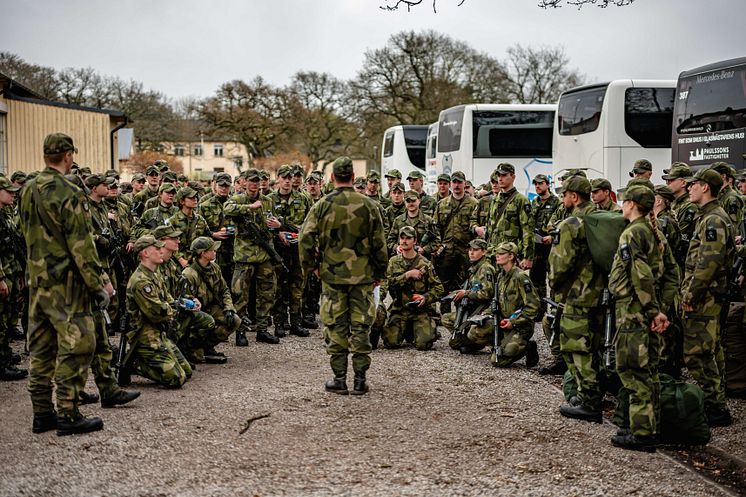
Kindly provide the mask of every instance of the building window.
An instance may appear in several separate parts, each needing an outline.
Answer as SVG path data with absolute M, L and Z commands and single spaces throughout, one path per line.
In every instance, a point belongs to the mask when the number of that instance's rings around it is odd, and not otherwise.
M 240 156 L 231 157 L 235 167 L 240 171 L 242 169 L 243 163 L 243 158 Z
M 193 155 L 196 156 L 203 156 L 203 148 L 201 144 L 198 144 L 194 146 L 193 151 Z
M 214 156 L 219 157 L 223 157 L 224 148 L 222 144 L 215 144 L 213 147 L 213 152 Z
M 183 157 L 185 154 L 185 149 L 183 145 L 178 144 L 174 146 L 173 152 L 175 156 L 179 156 Z
M 225 172 L 225 168 L 223 167 L 214 167 L 214 172 L 217 173 L 221 173 Z

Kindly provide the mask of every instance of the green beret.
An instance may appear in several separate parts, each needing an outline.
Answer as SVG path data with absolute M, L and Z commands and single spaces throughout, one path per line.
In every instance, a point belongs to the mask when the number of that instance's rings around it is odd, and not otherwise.
M 72 151 L 77 153 L 77 148 L 74 146 L 72 137 L 62 133 L 54 133 L 46 136 L 43 145 L 43 153 L 46 155 L 52 155 Z

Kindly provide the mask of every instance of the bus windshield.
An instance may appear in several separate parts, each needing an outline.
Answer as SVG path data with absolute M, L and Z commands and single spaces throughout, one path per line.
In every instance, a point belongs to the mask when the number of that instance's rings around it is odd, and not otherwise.
M 729 130 L 746 127 L 746 66 L 737 66 L 694 75 L 679 80 L 676 107 L 676 131 L 680 134 L 706 133 Z
M 404 126 L 403 129 L 404 138 L 407 152 L 410 162 L 418 168 L 423 170 L 425 169 L 426 161 L 425 157 L 428 127 L 426 126 Z
M 461 106 L 442 113 L 442 118 L 439 122 L 438 131 L 438 152 L 452 152 L 460 149 L 460 144 L 465 107 Z
M 561 96 L 558 105 L 558 122 L 560 135 L 578 135 L 595 131 L 598 127 L 607 86 L 603 86 L 570 93 Z
M 473 157 L 477 158 L 544 157 L 551 157 L 552 149 L 552 139 L 554 115 L 554 111 L 474 111 L 472 120 L 473 124 Z

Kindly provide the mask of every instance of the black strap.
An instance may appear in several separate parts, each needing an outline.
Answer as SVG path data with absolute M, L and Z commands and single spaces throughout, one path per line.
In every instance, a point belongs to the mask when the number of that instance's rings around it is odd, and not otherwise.
M 498 209 L 496 215 L 496 222 L 500 219 L 508 204 L 517 194 L 517 189 L 514 189 L 513 191 L 506 199 L 502 204 L 503 205 L 498 205 Z M 496 200 L 499 201 L 499 194 Z
M 459 202 L 458 207 L 450 212 L 446 219 L 443 227 L 441 230 L 441 237 L 443 237 L 451 222 L 454 217 L 461 209 L 463 205 L 466 195 L 464 195 Z

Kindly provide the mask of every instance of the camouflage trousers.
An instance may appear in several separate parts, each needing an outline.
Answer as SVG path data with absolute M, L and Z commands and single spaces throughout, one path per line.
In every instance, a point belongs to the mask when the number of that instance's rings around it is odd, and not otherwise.
M 230 335 L 238 329 L 240 325 L 240 319 L 236 319 L 234 325 L 229 328 L 225 322 L 225 312 L 220 305 L 214 305 L 202 310 L 207 313 L 214 319 L 214 328 L 206 340 L 207 345 L 215 346 L 219 343 L 227 341 Z
M 533 330 L 530 325 L 506 332 L 501 343 L 501 354 L 496 363 L 493 357 L 490 361 L 498 367 L 508 367 L 522 358 L 526 355 L 526 350 L 528 342 L 533 335 Z M 492 322 L 491 318 L 488 323 L 492 326 Z
M 178 317 L 179 325 L 176 337 L 170 337 L 174 343 L 176 343 L 180 351 L 188 358 L 193 358 L 198 361 L 203 360 L 204 352 L 204 347 L 214 343 L 214 336 L 216 324 L 212 316 L 204 311 L 195 312 L 187 311 L 180 311 Z
M 534 257 L 532 261 L 532 266 L 529 272 L 529 276 L 537 291 L 540 299 L 541 299 L 547 296 L 548 255 L 550 246 L 539 244 L 535 244 Z M 538 317 L 543 317 L 546 306 L 542 300 L 539 312 Z
M 660 384 L 658 372 L 659 356 L 663 340 L 660 335 L 650 331 L 648 324 L 627 318 L 619 328 L 614 341 L 615 349 L 616 369 L 624 390 L 621 395 L 629 396 L 628 413 L 620 413 L 628 421 L 628 425 L 634 435 L 641 436 L 650 436 L 657 433 L 660 419 Z M 619 314 L 624 313 L 623 303 L 617 302 L 617 322 L 622 322 L 622 318 Z
M 276 274 L 277 278 L 277 285 L 273 309 L 272 308 L 273 322 L 276 324 L 288 321 L 288 317 L 291 325 L 299 325 L 302 317 L 302 309 L 303 287 L 304 282 L 302 270 L 300 264 L 297 248 L 294 253 L 283 250 L 282 254 L 285 264 L 289 271 L 285 271 L 281 266 L 278 266 Z
M 132 368 L 133 372 L 151 380 L 167 388 L 180 388 L 192 375 L 192 369 L 180 350 L 164 333 L 157 330 L 148 328 L 143 331 L 133 354 L 134 359 Z
M 542 330 L 549 345 L 552 356 L 557 359 L 562 359 L 562 354 L 560 348 L 560 341 L 559 336 L 554 337 L 554 342 L 552 342 L 552 323 L 545 313 L 547 306 L 546 302 L 541 301 L 541 315 L 543 315 L 541 322 Z M 549 295 L 552 300 L 555 300 L 554 292 L 550 288 Z M 556 314 L 559 310 L 555 310 L 550 311 Z
M 717 302 L 713 296 L 708 295 L 704 302 L 693 312 L 684 315 L 683 350 L 684 362 L 691 376 L 704 391 L 705 399 L 705 409 L 710 410 L 717 410 L 726 408 L 725 397 L 725 355 L 720 339 L 720 322 L 721 304 Z
M 372 348 L 369 337 L 369 331 L 375 316 L 375 305 L 372 284 L 352 285 L 344 285 L 328 284 L 322 280 L 322 292 L 320 306 L 320 314 L 321 320 L 324 325 L 324 336 L 327 352 L 330 356 L 330 364 L 336 378 L 346 376 L 348 364 L 348 354 L 352 354 L 352 367 L 356 376 L 364 376 L 371 363 L 370 355 Z
M 453 311 L 446 313 L 441 316 L 441 322 L 444 327 L 453 334 L 449 341 L 449 347 L 457 350 L 463 346 L 483 347 L 492 344 L 493 340 L 493 333 L 490 319 L 483 327 L 470 323 L 466 320 L 469 316 L 473 316 L 481 313 L 483 306 L 470 313 L 469 311 L 467 318 L 462 323 L 457 333 L 453 335 L 456 319 L 457 311 Z
M 257 331 L 266 331 L 269 324 L 269 319 L 275 296 L 275 270 L 270 260 L 265 262 L 252 264 L 236 263 L 231 284 L 231 289 L 235 306 L 239 317 L 243 317 L 248 314 L 248 308 L 250 304 L 249 294 L 252 282 L 256 282 L 255 309 L 256 313 L 255 324 Z
M 582 308 L 566 305 L 560 321 L 560 350 L 571 374 L 577 385 L 577 395 L 580 401 L 587 407 L 593 410 L 600 409 L 603 394 L 599 376 L 601 365 L 601 352 L 603 337 L 602 313 L 599 308 Z
M 91 369 L 96 384 L 102 399 L 111 398 L 119 389 L 115 375 L 111 365 L 113 358 L 113 353 L 103 317 L 99 311 L 94 311 L 96 344 L 93 358 L 91 362 Z
M 70 273 L 67 285 L 61 284 L 46 288 L 30 288 L 29 321 L 27 335 L 30 358 L 28 388 L 35 414 L 47 413 L 55 409 L 52 400 L 52 378 L 56 387 L 56 401 L 58 414 L 74 416 L 79 404 L 79 392 L 84 389 L 96 344 L 96 334 L 91 305 L 91 300 L 87 287 Z
M 383 343 L 386 348 L 397 348 L 401 346 L 406 336 L 410 334 L 413 339 L 415 348 L 419 350 L 429 350 L 437 339 L 435 320 L 429 314 L 426 310 L 416 312 L 400 309 L 389 309 L 388 317 L 384 326 L 382 334 Z
M 436 272 L 443 286 L 446 293 L 459 289 L 466 279 L 469 265 L 469 261 L 466 255 L 467 251 L 465 247 L 447 247 L 439 259 L 434 262 Z
M 310 272 L 305 275 L 303 293 L 303 316 L 312 319 L 318 313 L 321 290 L 321 282 L 317 276 L 314 273 Z
M 659 363 L 659 371 L 678 377 L 683 363 L 683 355 L 682 351 L 683 343 L 683 324 L 681 316 L 675 309 L 670 309 L 665 313 L 669 318 L 671 324 L 660 337 L 661 341 Z
M 5 366 L 10 364 L 12 352 L 10 345 L 10 332 L 16 325 L 19 314 L 19 301 L 20 293 L 18 290 L 18 285 L 13 283 L 12 278 L 6 278 L 5 282 L 9 288 L 9 293 L 7 297 L 0 297 L 0 366 Z

